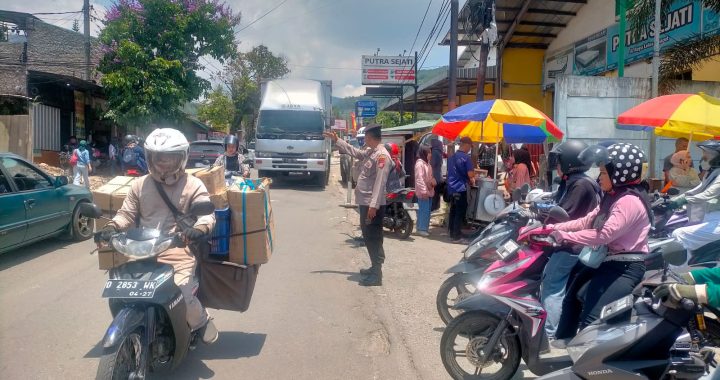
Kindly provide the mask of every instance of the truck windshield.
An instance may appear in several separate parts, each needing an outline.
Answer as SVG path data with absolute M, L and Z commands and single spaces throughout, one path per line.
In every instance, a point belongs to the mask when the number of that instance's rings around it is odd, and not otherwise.
M 257 131 L 258 134 L 316 134 L 320 135 L 324 130 L 324 122 L 320 111 L 302 111 L 280 110 L 265 110 L 260 112 Z

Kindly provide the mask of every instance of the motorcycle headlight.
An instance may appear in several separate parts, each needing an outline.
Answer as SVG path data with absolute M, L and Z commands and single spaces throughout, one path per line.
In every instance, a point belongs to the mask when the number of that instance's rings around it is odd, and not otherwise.
M 163 252 L 170 248 L 170 247 L 172 243 L 172 239 L 167 239 L 163 241 L 162 241 L 157 244 L 154 245 L 152 251 L 153 254 L 158 254 Z
M 484 237 L 470 245 L 464 252 L 464 257 L 468 258 L 480 252 L 485 251 L 489 248 L 508 237 L 512 233 L 512 229 L 507 226 L 502 226 L 501 224 L 500 228 L 492 229 L 487 232 L 483 231 Z
M 131 258 L 142 259 L 150 256 L 154 254 L 155 243 L 157 239 L 154 239 L 138 241 L 129 239 L 122 239 L 114 238 L 110 241 L 113 248 L 122 254 Z
M 258 158 L 270 158 L 272 157 L 272 153 L 268 152 L 264 152 L 256 151 L 255 153 L 255 157 Z
M 308 153 L 305 153 L 306 157 L 316 159 L 322 159 L 326 157 L 326 154 L 323 152 L 312 152 Z
M 532 259 L 532 257 L 527 258 L 523 259 L 509 265 L 504 266 L 485 273 L 483 275 L 476 285 L 478 290 L 487 288 L 495 280 L 519 268 Z

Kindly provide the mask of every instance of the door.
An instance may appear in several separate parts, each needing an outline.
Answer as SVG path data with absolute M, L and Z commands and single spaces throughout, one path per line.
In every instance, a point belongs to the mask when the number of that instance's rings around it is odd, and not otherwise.
M 23 242 L 27 230 L 26 213 L 23 200 L 24 196 L 13 189 L 8 179 L 0 166 L 0 252 Z
M 54 233 L 67 226 L 70 221 L 69 201 L 65 197 L 61 188 L 56 188 L 50 177 L 27 162 L 13 157 L 2 157 L 0 161 L 8 176 L 14 183 L 18 192 L 23 195 L 23 202 L 26 212 L 26 217 L 28 225 L 25 240 L 31 240 Z

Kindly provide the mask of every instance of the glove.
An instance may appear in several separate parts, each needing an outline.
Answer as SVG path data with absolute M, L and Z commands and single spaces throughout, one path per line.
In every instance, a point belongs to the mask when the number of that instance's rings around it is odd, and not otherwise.
M 668 204 L 672 209 L 678 209 L 682 207 L 683 205 L 687 204 L 687 200 L 683 197 L 679 197 L 669 201 Z
M 685 281 L 686 285 L 695 285 L 696 283 L 694 279 L 690 273 L 684 273 L 679 276 Z
M 189 228 L 185 229 L 183 233 L 184 237 L 188 240 L 196 240 L 202 237 L 206 234 L 206 232 L 198 228 Z
M 109 241 L 112 236 L 118 232 L 117 228 L 114 225 L 110 224 L 108 225 L 107 225 L 101 230 L 100 235 L 100 239 L 105 242 Z
M 662 284 L 653 291 L 653 295 L 664 300 L 670 301 L 672 303 L 678 304 L 684 297 L 697 303 L 707 303 L 705 302 L 701 302 L 699 291 L 704 285 L 697 286 L 695 285 L 683 285 L 674 283 L 672 284 Z

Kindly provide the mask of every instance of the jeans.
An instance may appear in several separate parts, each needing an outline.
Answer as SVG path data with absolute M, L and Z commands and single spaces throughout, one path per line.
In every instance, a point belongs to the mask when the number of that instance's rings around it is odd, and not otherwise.
M 643 278 L 645 271 L 645 266 L 643 262 L 619 262 L 609 261 L 601 264 L 599 268 L 595 269 L 584 267 L 573 280 L 563 302 L 563 308 L 561 318 L 555 334 L 556 338 L 561 339 L 572 338 L 577 334 L 578 328 L 581 330 L 599 318 L 602 308 L 607 304 L 630 294 Z M 588 279 L 589 281 L 583 305 L 577 299 L 577 293 Z
M 418 204 L 419 208 L 417 212 L 417 219 L 416 230 L 421 231 L 428 232 L 431 212 L 432 198 L 427 198 L 425 199 L 418 199 Z
M 73 167 L 74 178 L 73 181 L 74 186 L 75 185 L 80 185 L 81 176 L 84 182 L 84 186 L 88 188 L 90 188 L 90 184 L 88 171 L 88 167 L 86 166 L 77 165 Z
M 552 254 L 545 268 L 542 276 L 541 299 L 542 304 L 547 314 L 547 318 L 545 327 L 548 337 L 554 337 L 560 319 L 567 286 L 571 273 L 578 261 L 578 256 L 564 251 L 560 251 Z
M 367 217 L 369 206 L 359 205 L 360 219 L 360 225 L 365 244 L 368 251 L 371 262 L 373 266 L 377 265 L 381 265 L 384 263 L 385 255 L 383 245 L 383 227 L 382 223 L 385 212 L 385 206 L 380 206 L 376 213 L 375 217 L 367 224 Z
M 464 192 L 455 193 L 451 195 L 449 222 L 449 234 L 451 239 L 456 240 L 462 238 L 461 230 L 467 210 L 468 203 L 467 202 L 467 191 L 462 191 Z

